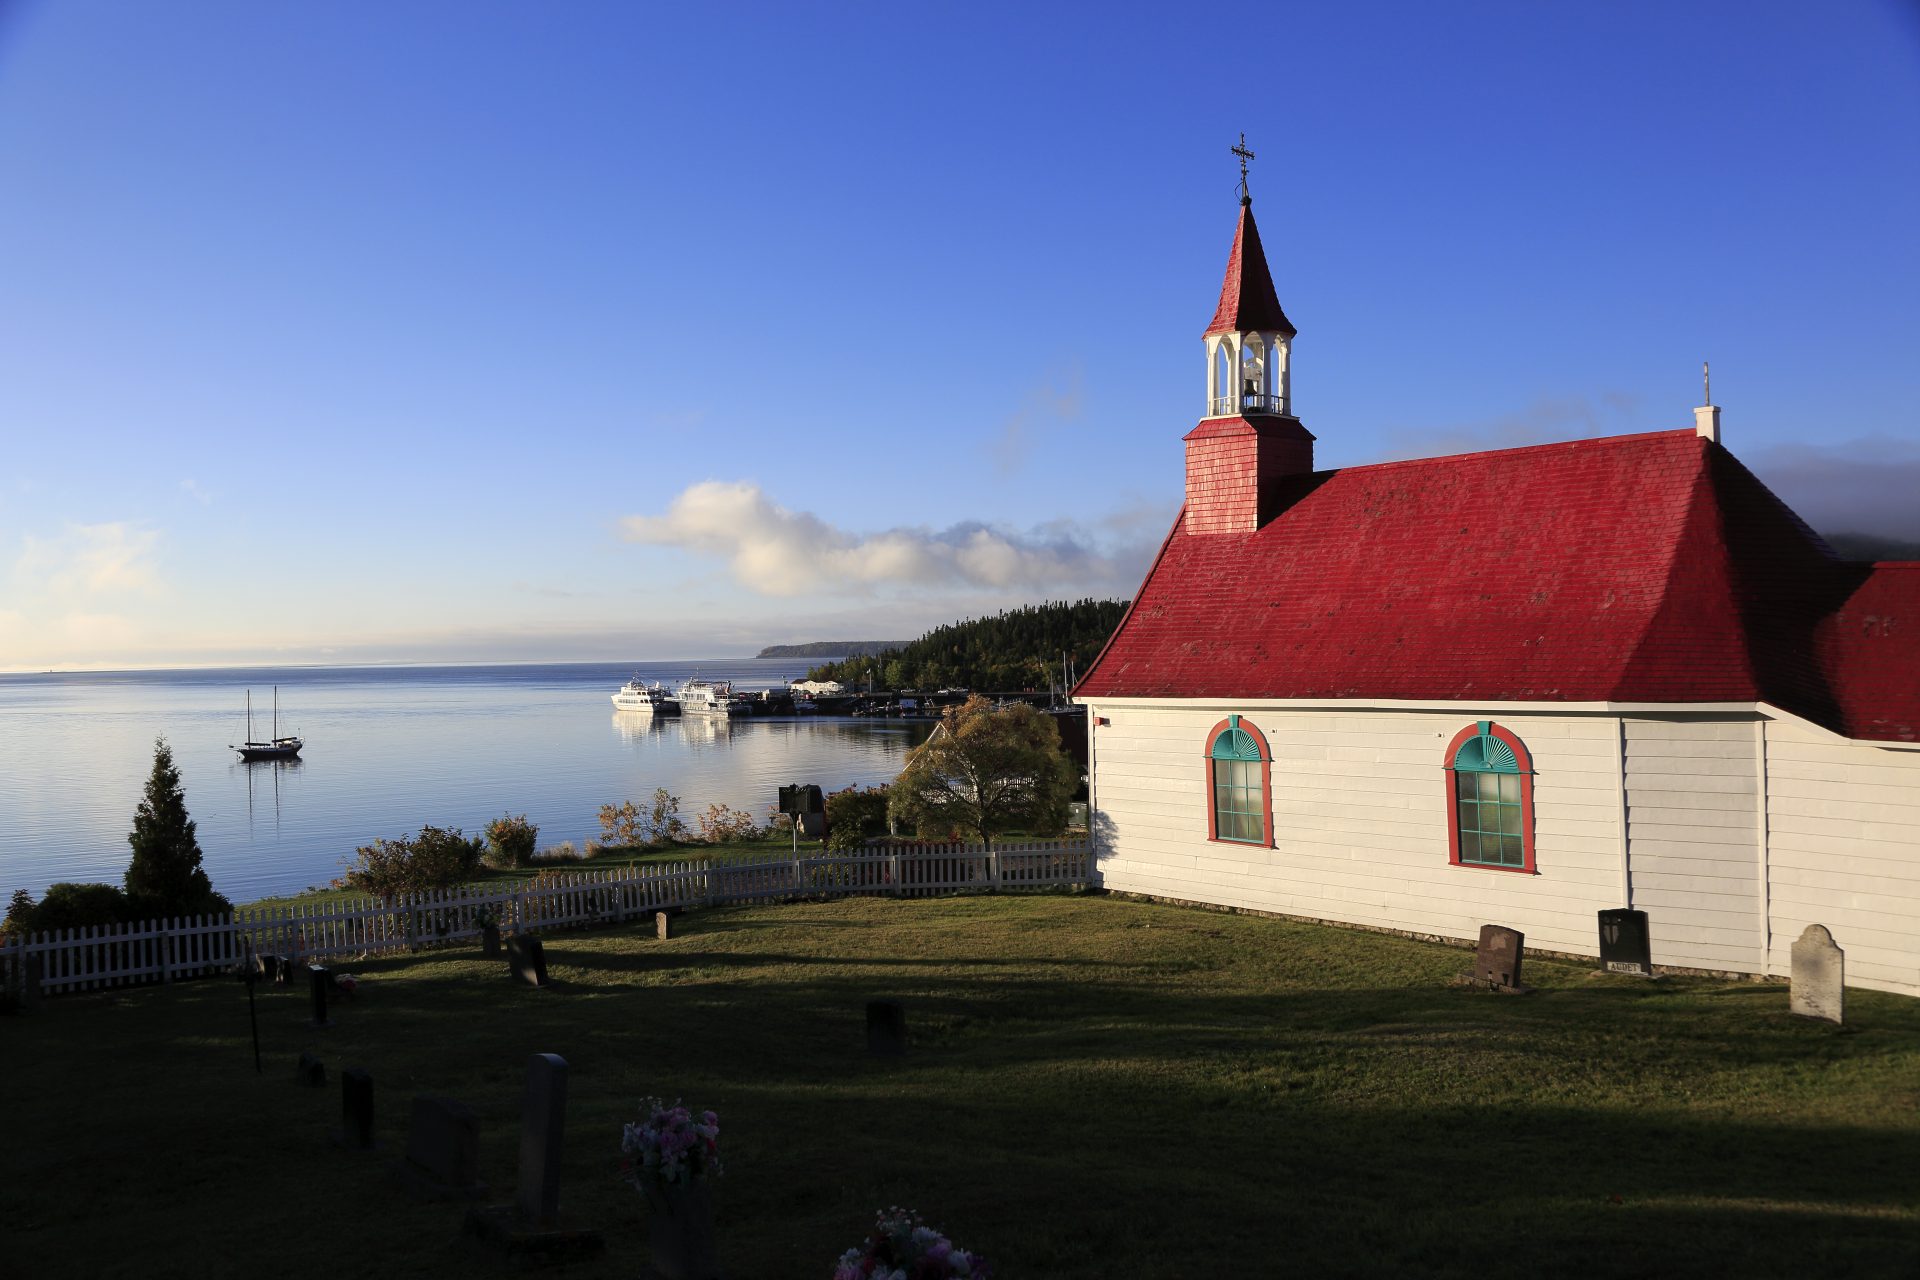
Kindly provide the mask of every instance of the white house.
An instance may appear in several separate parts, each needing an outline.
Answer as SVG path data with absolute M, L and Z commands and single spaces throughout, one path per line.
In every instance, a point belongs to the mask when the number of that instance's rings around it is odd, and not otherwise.
M 1719 443 L 1719 409 L 1698 408 L 1694 428 L 1319 472 L 1291 399 L 1292 327 L 1278 303 L 1246 198 L 1218 306 L 1207 332 L 1207 415 L 1186 437 L 1186 503 L 1128 613 L 1074 695 L 1087 706 L 1098 877 L 1111 890 L 1465 939 L 1489 922 L 1523 929 L 1530 947 L 1595 956 L 1598 910 L 1626 906 L 1647 911 L 1656 966 L 1785 975 L 1791 944 L 1809 922 L 1826 925 L 1846 953 L 1849 984 L 1920 995 L 1920 563 L 1845 563 Z

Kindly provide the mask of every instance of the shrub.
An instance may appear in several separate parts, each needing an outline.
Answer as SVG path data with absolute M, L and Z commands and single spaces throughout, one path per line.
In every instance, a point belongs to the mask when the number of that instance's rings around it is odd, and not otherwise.
M 714 803 L 697 819 L 700 842 L 712 844 L 728 843 L 753 839 L 760 834 L 760 826 L 751 813 L 732 809 L 724 804 Z
M 135 901 L 118 887 L 110 884 L 61 882 L 51 885 L 37 905 L 28 896 L 22 925 L 23 931 L 38 932 L 129 922 L 140 918 Z M 8 912 L 6 929 L 14 929 L 15 912 L 20 908 L 23 893 L 16 893 Z
M 486 846 L 482 839 L 465 837 L 459 828 L 444 829 L 425 824 L 415 838 L 377 839 L 370 845 L 357 848 L 357 861 L 348 865 L 344 880 L 353 888 L 386 899 L 449 887 L 475 874 Z
M 531 855 L 526 865 L 539 866 L 548 866 L 577 863 L 585 860 L 585 855 L 578 851 L 570 840 L 541 850 Z
M 502 870 L 527 866 L 535 855 L 538 827 L 527 820 L 526 816 L 506 814 L 489 822 L 484 830 L 487 845 L 486 864 Z
M 826 847 L 832 851 L 859 850 L 867 838 L 887 834 L 888 789 L 884 787 L 850 787 L 828 794 L 824 802 L 827 826 Z
M 599 815 L 605 847 L 655 847 L 684 840 L 688 833 L 679 813 L 680 799 L 663 788 L 657 788 L 649 807 L 644 811 L 629 801 L 619 805 L 602 805 Z

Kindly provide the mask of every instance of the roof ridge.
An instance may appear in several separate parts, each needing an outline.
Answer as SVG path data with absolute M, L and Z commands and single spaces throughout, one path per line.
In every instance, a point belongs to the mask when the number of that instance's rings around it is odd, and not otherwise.
M 1436 462 L 1513 455 L 1556 449 L 1567 449 L 1600 445 L 1618 445 L 1630 442 L 1649 442 L 1655 439 L 1699 438 L 1692 427 L 1597 437 L 1586 437 L 1564 441 L 1556 441 L 1407 459 L 1395 459 L 1328 469 L 1314 474 L 1422 466 Z

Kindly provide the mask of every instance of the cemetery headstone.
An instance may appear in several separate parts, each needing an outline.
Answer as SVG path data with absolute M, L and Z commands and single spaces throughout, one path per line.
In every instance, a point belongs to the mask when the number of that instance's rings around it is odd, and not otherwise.
M 662 941 L 670 940 L 672 934 L 669 914 L 663 910 L 655 914 L 657 940 Z
M 559 1188 L 569 1065 L 555 1054 L 533 1054 L 528 1061 L 523 1108 L 516 1209 L 527 1223 L 542 1226 L 553 1226 L 559 1214 Z
M 342 1125 L 338 1135 L 339 1144 L 351 1150 L 369 1151 L 375 1149 L 373 1083 L 370 1073 L 365 1068 L 352 1068 L 342 1071 Z
M 546 972 L 543 943 L 540 938 L 526 933 L 517 933 L 507 940 L 506 948 L 511 974 L 516 980 L 523 981 L 537 988 L 544 988 L 549 985 Z
M 568 1063 L 556 1054 L 535 1054 L 529 1058 L 523 1106 L 518 1185 L 513 1207 L 476 1208 L 468 1212 L 462 1234 L 517 1266 L 562 1265 L 595 1257 L 605 1249 L 600 1232 L 561 1225 L 559 1196 L 568 1072 Z
M 323 1062 L 315 1055 L 309 1052 L 301 1054 L 296 1066 L 296 1081 L 303 1086 L 316 1088 L 324 1086 L 326 1079 L 326 1070 Z
M 444 1198 L 478 1198 L 486 1193 L 478 1171 L 478 1121 L 472 1110 L 459 1102 L 439 1097 L 417 1096 L 413 1098 L 405 1157 L 398 1168 L 418 1190 Z
M 502 954 L 502 945 L 499 927 L 497 923 L 488 923 L 482 929 L 483 958 L 491 960 L 498 960 Z
M 332 973 L 327 967 L 309 964 L 308 968 L 312 1016 L 311 1025 L 316 1028 L 324 1028 L 331 1025 L 328 1016 L 328 993 L 332 985 Z
M 40 954 L 30 954 L 25 957 L 22 967 L 19 1000 L 21 1011 L 30 1012 L 38 1008 L 42 1001 L 44 976 L 44 960 Z
M 1844 1021 L 1844 951 L 1835 944 L 1829 930 L 1818 924 L 1809 924 L 1791 947 L 1790 994 L 1790 1011 L 1796 1015 L 1826 1020 L 1838 1024 Z
M 1472 976 L 1492 987 L 1509 992 L 1524 990 L 1521 981 L 1521 971 L 1524 948 L 1524 934 L 1508 927 L 1488 924 L 1481 927 Z
M 907 1046 L 906 1019 L 903 1004 L 894 1000 L 873 1000 L 866 1004 L 867 1037 L 869 1053 L 876 1056 L 904 1056 Z
M 1598 912 L 1599 932 L 1599 951 L 1603 969 L 1609 972 L 1653 976 L 1650 949 L 1650 934 L 1646 912 L 1632 909 L 1609 909 Z

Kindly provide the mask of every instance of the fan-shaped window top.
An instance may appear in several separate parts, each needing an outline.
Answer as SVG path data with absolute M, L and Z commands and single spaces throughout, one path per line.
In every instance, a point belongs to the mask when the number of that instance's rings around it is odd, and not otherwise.
M 1448 796 L 1451 860 L 1454 864 L 1530 872 L 1535 870 L 1532 826 L 1533 774 L 1530 753 L 1515 735 L 1484 720 L 1456 735 L 1444 768 L 1451 774 Z

